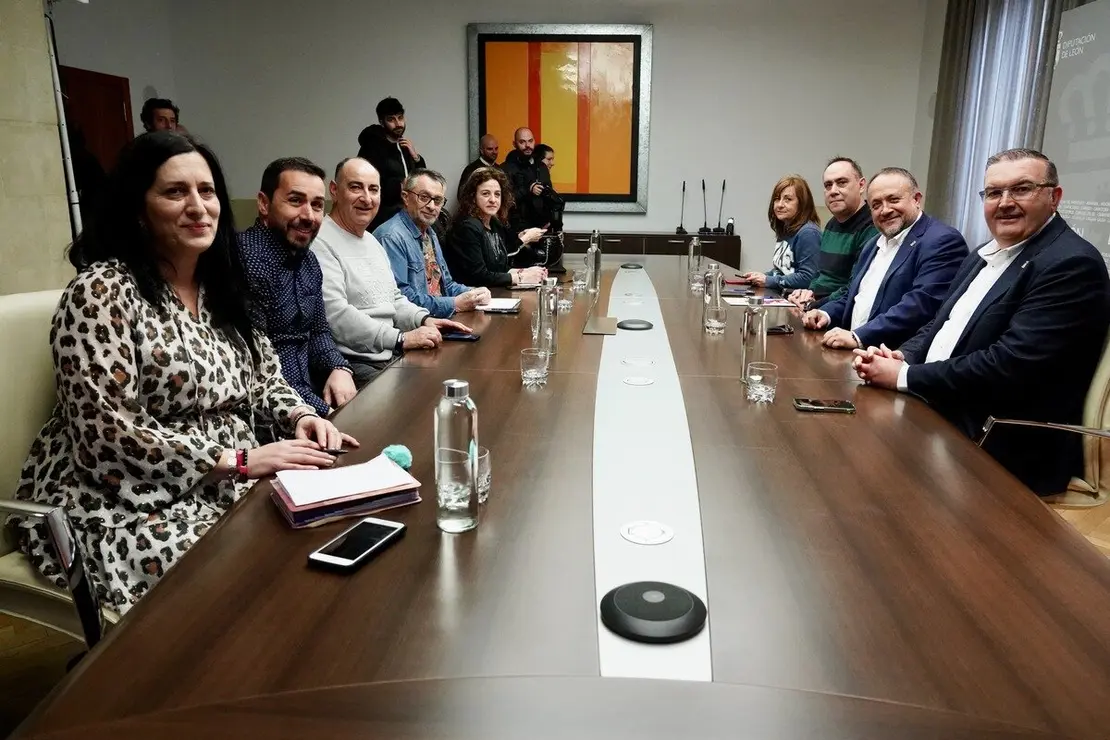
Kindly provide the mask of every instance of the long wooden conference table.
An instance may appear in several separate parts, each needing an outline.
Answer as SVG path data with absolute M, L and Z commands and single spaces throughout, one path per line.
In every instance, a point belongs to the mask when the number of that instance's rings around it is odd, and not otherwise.
M 1110 563 L 984 452 L 916 398 L 867 388 L 853 379 L 849 353 L 822 350 L 815 332 L 768 338 L 768 353 L 782 373 L 776 402 L 758 406 L 745 400 L 735 315 L 723 337 L 706 336 L 700 326 L 700 298 L 689 294 L 682 258 L 638 256 L 639 277 L 610 255 L 596 307 L 582 293 L 560 322 L 560 345 L 546 389 L 522 389 L 517 353 L 530 344 L 531 293 L 519 315 L 475 316 L 482 340 L 404 356 L 337 414 L 337 423 L 363 443 L 345 462 L 367 460 L 392 442 L 410 446 L 425 501 L 384 515 L 409 525 L 406 538 L 352 576 L 307 568 L 306 556 L 348 524 L 294 531 L 277 514 L 264 483 L 243 499 L 79 665 L 17 733 L 21 737 L 78 738 L 764 738 L 1105 737 L 1110 735 Z M 479 408 L 480 443 L 493 450 L 493 487 L 477 531 L 444 535 L 435 526 L 432 413 L 443 379 L 467 378 Z M 676 646 L 625 644 L 598 622 L 598 590 L 647 563 L 665 575 L 693 551 L 688 587 L 706 599 L 709 626 L 691 642 Z M 674 540 L 651 547 L 623 543 L 601 523 L 606 506 L 650 520 L 673 501 L 640 493 L 690 458 L 692 490 L 674 490 Z M 611 315 L 650 314 L 663 320 L 653 331 L 594 337 L 580 333 L 590 309 Z M 859 409 L 854 416 L 798 413 L 792 397 L 851 398 Z M 656 378 L 650 387 L 603 385 L 618 365 L 629 376 Z M 605 354 L 640 347 L 663 351 L 634 361 Z M 625 471 L 634 485 L 615 483 L 611 471 Z M 665 437 L 673 456 L 651 447 Z

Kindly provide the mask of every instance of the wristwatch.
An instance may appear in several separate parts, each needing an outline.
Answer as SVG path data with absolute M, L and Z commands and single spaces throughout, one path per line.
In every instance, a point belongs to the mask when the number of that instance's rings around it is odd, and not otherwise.
M 405 332 L 400 332 L 397 339 L 394 350 L 395 354 L 403 354 L 404 348 Z

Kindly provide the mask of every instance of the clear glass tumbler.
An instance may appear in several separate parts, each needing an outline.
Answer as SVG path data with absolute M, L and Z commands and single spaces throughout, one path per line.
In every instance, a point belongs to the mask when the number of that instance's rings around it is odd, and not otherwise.
M 747 381 L 747 401 L 757 403 L 772 403 L 775 397 L 779 375 L 777 365 L 766 362 L 752 362 L 747 365 L 746 377 Z
M 521 349 L 520 357 L 522 382 L 525 387 L 545 387 L 548 377 L 549 353 L 544 350 L 535 348 Z

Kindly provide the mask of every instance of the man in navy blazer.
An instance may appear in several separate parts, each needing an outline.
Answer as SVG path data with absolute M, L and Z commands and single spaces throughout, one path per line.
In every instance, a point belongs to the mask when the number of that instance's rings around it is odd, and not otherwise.
M 932 320 L 948 292 L 953 278 L 968 253 L 966 242 L 959 232 L 921 212 L 922 195 L 913 174 L 903 168 L 891 167 L 881 170 L 871 178 L 867 191 L 867 204 L 880 234 L 865 245 L 855 265 L 847 291 L 820 307 L 803 315 L 803 325 L 808 329 L 829 329 L 821 340 L 825 346 L 836 349 L 852 349 L 883 344 L 896 348 Z
M 1110 329 L 1110 277 L 1100 252 L 1072 230 L 1056 212 L 1062 194 L 1055 165 L 1036 150 L 1011 149 L 988 159 L 983 197 L 985 219 L 994 239 L 967 257 L 935 319 L 896 352 L 881 346 L 856 351 L 854 365 L 860 377 L 874 386 L 905 391 L 921 396 L 967 435 L 978 439 L 987 416 L 1072 424 L 1081 423 L 1084 401 Z M 1083 467 L 1081 441 L 1077 435 L 1059 431 L 1008 426 L 993 431 L 984 448 L 1039 495 L 1062 492 Z

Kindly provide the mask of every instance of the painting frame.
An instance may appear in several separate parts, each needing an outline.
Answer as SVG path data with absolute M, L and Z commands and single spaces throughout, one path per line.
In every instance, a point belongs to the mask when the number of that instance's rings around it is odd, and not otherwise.
M 486 41 L 564 41 L 568 39 L 596 42 L 633 41 L 635 51 L 632 105 L 632 127 L 629 147 L 630 163 L 630 192 L 617 194 L 565 194 L 567 212 L 617 213 L 646 213 L 648 198 L 649 152 L 652 66 L 652 26 L 636 24 L 540 24 L 472 23 L 467 25 L 469 157 L 477 150 L 479 138 L 483 135 L 484 107 L 484 50 Z M 509 150 L 512 142 L 502 142 L 502 157 Z

